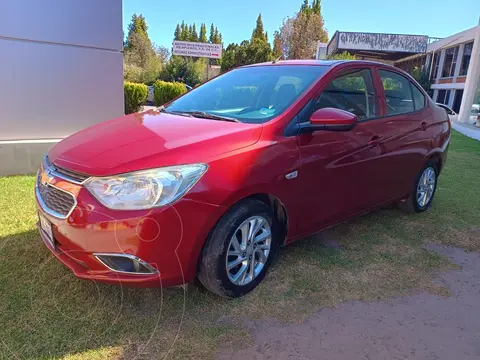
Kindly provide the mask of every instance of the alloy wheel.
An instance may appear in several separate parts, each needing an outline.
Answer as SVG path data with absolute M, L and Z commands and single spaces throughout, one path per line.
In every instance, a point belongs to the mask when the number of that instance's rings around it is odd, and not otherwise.
M 226 262 L 226 269 L 229 280 L 236 285 L 243 286 L 248 284 L 252 281 L 259 275 L 266 263 L 271 250 L 272 235 L 271 228 L 267 220 L 260 216 L 254 216 L 245 220 L 235 231 L 231 239 L 227 249 Z
M 433 196 L 435 190 L 436 180 L 436 175 L 435 170 L 431 167 L 427 167 L 422 174 L 417 185 L 417 190 L 416 197 L 418 206 L 423 207 L 429 203 Z

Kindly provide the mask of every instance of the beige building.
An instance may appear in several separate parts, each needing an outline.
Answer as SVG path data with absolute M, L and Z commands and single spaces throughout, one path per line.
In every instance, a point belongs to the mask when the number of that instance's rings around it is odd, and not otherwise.
M 427 45 L 426 53 L 413 55 L 399 60 L 393 64 L 398 67 L 410 72 L 415 66 L 422 67 L 429 75 L 432 84 L 431 88 L 433 92 L 432 96 L 435 101 L 446 105 L 458 113 L 460 122 L 474 122 L 474 118 L 478 113 L 480 101 L 480 24 L 475 27 L 433 42 Z
M 389 63 L 410 72 L 416 67 L 422 68 L 428 75 L 432 83 L 431 87 L 433 100 L 446 105 L 458 113 L 458 122 L 480 124 L 480 21 L 478 26 L 469 29 L 442 39 L 429 37 L 424 35 L 389 34 L 375 33 L 347 32 L 339 31 L 335 32 L 328 44 L 318 43 L 316 58 L 320 59 L 332 54 L 338 54 L 346 51 L 360 59 L 374 60 Z

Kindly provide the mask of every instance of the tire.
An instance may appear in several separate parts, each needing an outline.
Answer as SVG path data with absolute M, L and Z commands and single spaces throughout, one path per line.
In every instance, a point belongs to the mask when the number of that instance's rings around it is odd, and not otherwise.
M 210 234 L 203 248 L 198 268 L 198 279 L 206 289 L 222 297 L 232 298 L 239 297 L 251 291 L 262 281 L 278 252 L 281 237 L 278 224 L 273 216 L 270 208 L 264 203 L 256 199 L 246 199 L 234 205 L 220 220 Z M 251 239 L 255 240 L 246 241 L 249 237 L 243 237 L 251 228 L 255 228 L 261 226 Z M 231 266 L 236 263 L 231 269 L 227 269 L 227 262 Z M 270 229 L 270 237 L 268 237 L 268 229 Z M 249 259 L 253 257 L 253 261 Z
M 409 213 L 418 213 L 426 211 L 430 207 L 434 197 L 436 191 L 438 180 L 438 170 L 436 165 L 433 161 L 428 161 L 423 167 L 415 179 L 415 182 L 411 192 L 408 198 L 400 202 L 400 207 L 405 211 Z M 430 195 L 424 199 L 419 192 L 422 187 L 420 186 L 426 184 L 420 184 L 424 179 L 422 176 L 429 171 L 427 174 L 428 185 L 432 185 L 433 185 L 433 188 L 430 186 L 428 192 Z M 432 184 L 430 180 L 432 175 L 434 176 L 434 183 Z

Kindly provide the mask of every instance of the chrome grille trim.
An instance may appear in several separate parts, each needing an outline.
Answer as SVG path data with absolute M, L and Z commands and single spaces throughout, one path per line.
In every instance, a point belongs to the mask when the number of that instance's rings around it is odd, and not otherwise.
M 39 204 L 43 211 L 52 216 L 61 219 L 66 219 L 70 216 L 77 204 L 75 196 L 71 193 L 65 190 L 59 188 L 51 184 L 46 184 L 46 185 L 39 183 L 41 175 L 40 170 L 37 174 L 35 189 L 35 193 Z M 51 208 L 43 197 L 42 193 L 40 189 L 40 186 L 45 188 L 46 191 L 59 191 L 63 193 L 68 195 L 72 200 L 71 206 L 67 213 L 62 213 L 56 210 Z M 65 204 L 69 206 L 71 204 Z
M 45 156 L 43 163 L 45 169 L 49 169 L 49 172 L 56 177 L 57 177 L 75 184 L 79 185 L 83 185 L 91 176 L 89 175 L 66 169 L 59 167 L 49 161 L 48 156 Z

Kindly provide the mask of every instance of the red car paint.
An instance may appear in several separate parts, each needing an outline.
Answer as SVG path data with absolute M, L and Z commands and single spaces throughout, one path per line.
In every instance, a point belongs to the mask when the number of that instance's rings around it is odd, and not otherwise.
M 58 248 L 49 250 L 79 277 L 107 283 L 118 283 L 135 286 L 170 286 L 192 281 L 196 275 L 197 263 L 205 240 L 220 218 L 233 204 L 250 196 L 269 196 L 282 205 L 287 216 L 286 244 L 356 215 L 408 196 L 415 177 L 427 160 L 433 158 L 441 167 L 445 163 L 450 134 L 450 125 L 444 111 L 436 106 L 427 96 L 427 105 L 419 111 L 395 116 L 386 116 L 386 102 L 378 69 L 382 68 L 411 78 L 400 70 L 378 63 L 358 61 L 342 61 L 326 63 L 317 61 L 290 61 L 253 66 L 288 66 L 292 64 L 307 66 L 329 66 L 329 70 L 282 114 L 263 124 L 236 123 L 184 117 L 152 111 L 125 116 L 83 130 L 60 142 L 48 152 L 49 158 L 56 166 L 94 176 L 112 175 L 139 170 L 181 164 L 208 163 L 208 171 L 182 198 L 171 205 L 147 210 L 123 211 L 108 209 L 97 201 L 86 188 L 55 177 L 48 179 L 51 183 L 74 194 L 78 203 L 67 219 L 62 220 L 46 213 L 37 201 L 38 209 L 52 224 Z M 371 69 L 376 92 L 376 100 L 379 116 L 373 120 L 360 122 L 350 131 L 320 131 L 290 136 L 284 136 L 285 128 L 313 96 L 318 94 L 340 71 L 358 67 Z M 91 254 L 104 252 L 132 254 L 144 260 L 159 270 L 159 274 L 151 275 L 113 273 Z M 298 170 L 298 177 L 288 180 L 285 175 Z

